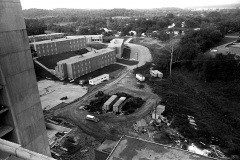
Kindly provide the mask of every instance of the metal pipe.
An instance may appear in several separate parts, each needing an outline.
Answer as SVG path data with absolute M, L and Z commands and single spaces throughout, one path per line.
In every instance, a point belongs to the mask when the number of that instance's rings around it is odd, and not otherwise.
M 34 152 L 24 148 L 20 145 L 3 139 L 0 139 L 0 150 L 4 152 L 9 153 L 9 154 L 25 160 L 55 160 L 55 159 L 41 154 L 39 153 Z

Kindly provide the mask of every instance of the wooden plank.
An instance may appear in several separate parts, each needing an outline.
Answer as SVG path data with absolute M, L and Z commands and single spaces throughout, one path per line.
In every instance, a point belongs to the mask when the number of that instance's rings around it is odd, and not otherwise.
M 0 109 L 0 114 L 4 113 L 4 112 L 8 111 L 8 108 L 6 108 L 1 110 Z

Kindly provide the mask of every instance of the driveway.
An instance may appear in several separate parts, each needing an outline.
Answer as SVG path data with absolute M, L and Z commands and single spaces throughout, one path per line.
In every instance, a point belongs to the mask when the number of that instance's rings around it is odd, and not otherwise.
M 150 62 L 152 61 L 152 57 L 150 52 L 148 48 L 144 46 L 136 44 L 128 43 L 133 39 L 131 38 L 130 38 L 123 43 L 131 48 L 131 50 L 130 59 L 134 59 L 139 61 L 138 66 L 138 67 L 143 66 L 146 62 Z

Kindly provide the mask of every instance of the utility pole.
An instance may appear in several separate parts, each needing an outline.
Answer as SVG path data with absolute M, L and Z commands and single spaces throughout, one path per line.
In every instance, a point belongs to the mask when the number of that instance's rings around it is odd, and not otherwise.
M 137 56 L 137 61 L 138 61 L 136 69 L 137 67 L 138 69 L 138 62 L 139 64 L 138 56 L 138 52 L 136 52 Z
M 171 48 L 171 53 L 170 66 L 170 77 L 172 73 L 172 66 L 173 52 L 173 40 L 174 32 L 174 28 L 175 24 L 174 23 L 170 26 L 168 26 L 168 28 L 172 28 L 172 35 L 170 30 L 170 34 Z
M 170 77 L 172 73 L 172 65 L 173 51 L 173 38 L 174 30 L 171 36 L 171 53 L 170 66 Z M 170 33 L 171 35 L 171 32 Z

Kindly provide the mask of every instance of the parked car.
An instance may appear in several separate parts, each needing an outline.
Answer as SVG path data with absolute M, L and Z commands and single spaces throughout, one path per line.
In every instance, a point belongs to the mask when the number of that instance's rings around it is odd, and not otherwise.
M 85 118 L 85 119 L 90 121 L 99 122 L 99 119 L 94 116 L 90 115 L 87 115 Z
M 61 98 L 59 99 L 61 100 L 67 100 L 69 98 L 66 96 Z

